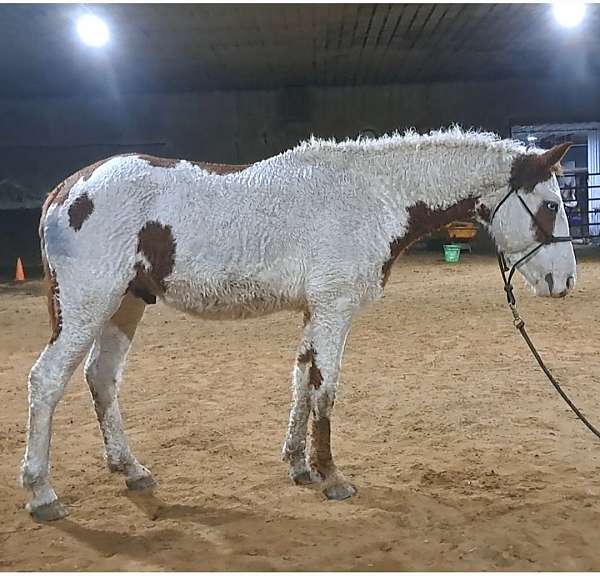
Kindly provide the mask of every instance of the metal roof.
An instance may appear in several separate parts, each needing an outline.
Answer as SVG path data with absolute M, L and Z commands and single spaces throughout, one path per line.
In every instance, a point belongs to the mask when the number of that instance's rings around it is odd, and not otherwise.
M 107 92 L 155 92 L 227 89 L 269 89 L 290 86 L 320 86 L 549 77 L 566 82 L 571 77 L 600 77 L 600 6 L 589 4 L 586 20 L 578 29 L 562 29 L 555 23 L 548 4 L 253 4 L 113 4 L 93 5 L 59 4 L 27 5 L 0 4 L 0 96 L 10 97 L 92 94 Z M 85 47 L 75 33 L 75 19 L 87 10 L 105 19 L 111 29 L 111 42 L 104 48 Z

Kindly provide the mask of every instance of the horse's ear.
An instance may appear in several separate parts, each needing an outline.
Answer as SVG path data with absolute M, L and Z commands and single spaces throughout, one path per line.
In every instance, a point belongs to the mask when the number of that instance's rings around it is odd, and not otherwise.
M 542 154 L 544 165 L 548 168 L 550 168 L 560 163 L 560 162 L 572 145 L 572 142 L 566 142 L 555 146 L 549 150 Z
M 573 143 L 568 142 L 560 144 L 541 154 L 536 152 L 532 153 L 518 155 L 513 161 L 511 169 L 510 184 L 511 188 L 515 190 L 523 189 L 527 191 L 532 191 L 538 183 L 548 180 L 553 174 L 560 174 L 560 162 Z

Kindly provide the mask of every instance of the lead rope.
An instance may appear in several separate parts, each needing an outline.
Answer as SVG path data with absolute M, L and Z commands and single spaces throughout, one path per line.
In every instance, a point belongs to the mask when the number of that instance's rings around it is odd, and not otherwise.
M 551 383 L 563 399 L 576 415 L 593 434 L 600 439 L 600 431 L 588 421 L 588 420 L 569 398 L 543 361 L 530 338 L 525 328 L 525 322 L 521 317 L 518 312 L 512 284 L 510 282 L 512 276 L 512 272 L 507 279 L 506 274 L 508 270 L 502 253 L 498 252 L 498 262 L 504 284 L 504 289 L 506 293 L 508 305 L 513 316 L 514 325 L 519 331 L 539 365 L 548 378 Z

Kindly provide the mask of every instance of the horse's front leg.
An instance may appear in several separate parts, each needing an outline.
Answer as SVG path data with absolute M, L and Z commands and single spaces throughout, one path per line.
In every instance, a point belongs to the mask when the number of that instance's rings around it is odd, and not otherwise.
M 338 307 L 335 314 L 314 315 L 312 337 L 312 361 L 309 371 L 309 385 L 311 392 L 312 421 L 309 460 L 310 468 L 319 475 L 322 481 L 322 489 L 327 498 L 333 500 L 343 500 L 356 494 L 356 488 L 349 483 L 335 465 L 331 450 L 331 418 L 339 377 L 341 362 L 346 339 L 351 324 L 351 312 L 343 315 Z
M 296 484 L 307 484 L 321 481 L 324 493 L 330 499 L 345 499 L 355 494 L 356 490 L 336 468 L 331 452 L 331 415 L 338 383 L 341 361 L 346 338 L 351 324 L 353 310 L 337 305 L 315 310 L 311 316 L 305 315 L 305 327 L 293 373 L 293 399 L 287 435 L 283 451 L 284 460 L 290 463 L 290 475 Z M 307 460 L 305 452 L 308 421 L 312 410 L 312 428 L 310 453 Z

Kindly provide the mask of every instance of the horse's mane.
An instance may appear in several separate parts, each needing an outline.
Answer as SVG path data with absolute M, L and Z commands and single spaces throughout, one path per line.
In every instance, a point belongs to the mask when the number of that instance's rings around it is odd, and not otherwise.
M 446 129 L 435 130 L 422 134 L 413 129 L 409 129 L 402 133 L 397 131 L 374 138 L 360 136 L 354 139 L 346 139 L 338 142 L 334 138 L 326 139 L 313 137 L 302 142 L 294 148 L 287 152 L 291 154 L 317 154 L 330 151 L 368 153 L 382 153 L 400 148 L 413 148 L 434 147 L 453 148 L 457 147 L 466 148 L 479 147 L 500 149 L 510 154 L 524 153 L 527 149 L 521 142 L 510 139 L 503 139 L 495 133 L 471 129 L 465 130 L 458 126 L 453 126 Z

